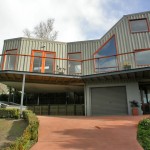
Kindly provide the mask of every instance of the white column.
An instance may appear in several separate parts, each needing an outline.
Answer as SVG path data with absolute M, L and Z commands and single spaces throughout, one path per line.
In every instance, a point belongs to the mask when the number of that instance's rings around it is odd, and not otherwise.
M 24 94 L 25 80 L 25 74 L 23 74 L 22 89 L 21 98 L 20 113 L 22 115 L 23 108 L 23 104 Z

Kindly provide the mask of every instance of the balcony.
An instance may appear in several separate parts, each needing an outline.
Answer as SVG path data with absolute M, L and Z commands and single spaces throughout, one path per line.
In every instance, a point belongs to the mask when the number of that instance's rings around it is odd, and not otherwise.
M 72 56 L 69 58 L 58 58 L 53 55 L 53 53 L 51 53 L 44 55 L 40 55 L 39 51 L 36 55 L 17 54 L 9 53 L 2 54 L 0 55 L 1 65 L 1 70 L 25 71 L 28 72 L 47 74 L 67 75 L 76 76 L 81 76 L 85 75 L 98 74 L 112 72 L 116 72 L 124 70 L 128 70 L 132 69 L 148 67 L 150 63 L 149 55 L 150 50 L 145 50 L 147 51 L 137 51 L 108 56 L 95 58 L 91 58 L 85 59 L 77 58 L 77 55 L 74 59 Z

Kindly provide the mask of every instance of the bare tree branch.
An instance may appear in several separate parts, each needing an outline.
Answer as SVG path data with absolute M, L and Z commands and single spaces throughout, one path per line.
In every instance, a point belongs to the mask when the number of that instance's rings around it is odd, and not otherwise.
M 32 33 L 34 34 L 34 37 L 47 40 L 52 40 L 52 41 L 56 40 L 58 33 L 57 31 L 54 31 L 54 24 L 55 20 L 51 18 L 48 18 L 46 22 L 41 21 L 38 25 L 35 26 Z M 25 36 L 30 37 L 31 37 L 31 32 L 27 29 L 26 29 L 22 32 L 24 32 Z
M 29 38 L 31 38 L 31 31 L 30 30 L 26 28 L 26 29 L 23 30 L 24 35 Z

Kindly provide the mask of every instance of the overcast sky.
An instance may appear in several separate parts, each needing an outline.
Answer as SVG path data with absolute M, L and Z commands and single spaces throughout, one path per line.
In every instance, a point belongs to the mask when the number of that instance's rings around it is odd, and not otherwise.
M 23 29 L 27 28 L 32 30 L 34 26 L 38 24 L 40 21 L 44 21 L 48 18 L 55 18 L 55 30 L 60 31 L 58 36 L 57 41 L 62 41 L 66 42 L 84 40 L 97 39 L 104 35 L 123 15 L 140 12 L 146 11 L 150 11 L 150 0 L 0 0 L 0 53 L 3 46 L 4 39 L 7 39 L 19 37 L 23 37 Z

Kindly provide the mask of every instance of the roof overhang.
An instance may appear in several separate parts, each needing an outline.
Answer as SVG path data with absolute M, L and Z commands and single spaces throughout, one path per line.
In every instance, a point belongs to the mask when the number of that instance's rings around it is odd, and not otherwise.
M 142 83 L 142 82 L 149 83 L 150 83 L 150 67 L 144 67 L 146 68 L 141 68 L 112 72 L 96 74 L 80 76 L 75 76 L 56 74 L 55 74 L 35 73 L 31 72 L 11 71 L 11 70 L 0 71 L 0 82 L 1 82 L 9 86 L 11 86 L 21 91 L 21 86 L 24 73 L 26 77 L 25 84 L 26 82 L 25 87 L 26 91 L 32 92 L 36 91 L 37 92 L 52 92 L 56 91 L 58 92 L 77 91 L 83 91 L 84 85 L 86 83 L 92 82 L 93 83 L 104 82 L 102 83 L 111 82 L 116 82 L 114 81 L 120 82 L 125 81 L 123 82 L 130 81 L 136 81 Z
M 25 79 L 27 83 L 36 83 L 47 84 L 51 84 L 68 85 L 83 85 L 83 83 L 82 79 L 78 76 L 73 76 L 57 74 L 53 74 L 39 73 L 28 72 L 16 71 L 6 70 L 4 71 L 0 71 L 0 82 L 8 81 L 15 82 L 22 82 L 23 77 L 24 73 L 26 77 L 25 78 L 27 79 Z
M 0 71 L 0 82 L 5 84 L 9 86 L 9 87 L 13 87 L 18 90 L 21 91 L 22 87 L 23 76 L 25 73 L 25 92 L 31 93 L 42 93 L 61 92 L 73 92 L 71 91 L 78 92 L 82 92 L 84 88 L 83 85 L 84 85 L 83 81 L 80 77 L 76 76 L 70 76 L 58 74 L 51 74 L 39 73 L 25 72 L 17 71 L 13 71 L 7 70 L 9 71 Z
M 84 82 L 92 82 L 97 81 L 95 82 L 100 81 L 104 82 L 111 81 L 140 81 L 138 82 L 143 81 L 150 81 L 150 67 L 146 67 L 144 68 L 140 68 L 125 70 L 118 71 L 112 72 L 103 73 L 90 75 L 83 76 L 80 78 L 82 78 Z

